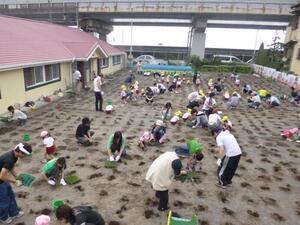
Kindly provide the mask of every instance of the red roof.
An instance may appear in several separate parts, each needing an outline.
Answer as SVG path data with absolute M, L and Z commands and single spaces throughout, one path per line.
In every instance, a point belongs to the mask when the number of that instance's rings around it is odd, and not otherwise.
M 77 29 L 49 23 L 5 16 L 0 16 L 0 70 L 4 69 L 29 66 L 31 65 L 76 60 L 87 60 L 95 50 L 96 48 L 100 48 L 104 55 L 109 56 L 120 54 L 125 54 L 123 51 L 109 44 L 102 40 L 96 38 L 89 34 Z

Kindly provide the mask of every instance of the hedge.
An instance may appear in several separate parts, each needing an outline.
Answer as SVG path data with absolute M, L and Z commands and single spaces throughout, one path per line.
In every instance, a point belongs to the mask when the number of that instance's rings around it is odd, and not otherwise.
M 253 71 L 251 66 L 249 65 L 221 65 L 217 66 L 209 65 L 204 65 L 200 68 L 200 72 L 210 72 L 227 73 L 231 72 L 244 73 L 250 73 Z

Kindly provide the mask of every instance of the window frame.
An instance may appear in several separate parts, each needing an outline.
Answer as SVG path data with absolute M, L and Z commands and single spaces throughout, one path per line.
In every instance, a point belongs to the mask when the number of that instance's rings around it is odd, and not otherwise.
M 39 66 L 24 68 L 23 67 L 23 72 L 25 91 L 31 90 L 42 86 L 44 86 L 53 83 L 61 81 L 61 67 L 59 63 L 55 64 L 51 64 Z M 33 80 L 34 84 L 28 86 L 26 83 L 25 73 L 25 69 L 29 69 L 33 71 Z M 42 75 L 43 81 L 40 82 L 36 82 L 36 77 L 35 68 L 37 68 L 38 67 L 42 67 Z M 58 65 L 58 73 L 59 71 L 58 77 L 53 79 L 53 69 L 53 65 Z M 47 81 L 46 80 L 46 66 L 50 66 L 51 77 L 52 79 Z
M 113 62 L 113 65 L 117 65 L 121 64 L 121 55 L 116 55 L 111 57 L 113 57 L 113 61 L 112 59 Z M 117 60 L 116 61 L 114 60 L 116 57 Z
M 101 58 L 101 68 L 105 68 L 109 67 L 109 58 L 108 57 L 106 58 Z M 104 60 L 107 61 L 107 64 L 104 65 L 103 62 Z

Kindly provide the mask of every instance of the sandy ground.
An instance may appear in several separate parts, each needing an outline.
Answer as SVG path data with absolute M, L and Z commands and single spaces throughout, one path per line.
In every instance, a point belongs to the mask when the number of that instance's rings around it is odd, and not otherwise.
M 186 97 L 192 90 L 192 86 L 184 86 L 181 94 L 166 94 L 156 97 L 154 106 L 150 106 L 141 101 L 121 106 L 119 98 L 119 88 L 126 75 L 117 76 L 104 86 L 105 100 L 112 99 L 117 110 L 111 115 L 94 111 L 94 96 L 92 92 L 84 92 L 76 100 L 65 98 L 46 106 L 31 114 L 28 123 L 23 127 L 0 129 L 1 153 L 10 149 L 21 140 L 23 133 L 27 132 L 31 135 L 34 154 L 32 158 L 18 162 L 18 171 L 38 176 L 42 166 L 41 161 L 44 151 L 39 135 L 42 130 L 49 130 L 56 141 L 59 156 L 67 156 L 67 172 L 74 171 L 81 177 L 82 182 L 76 185 L 63 187 L 59 186 L 54 188 L 45 183 L 34 185 L 30 188 L 22 187 L 14 187 L 19 205 L 26 213 L 22 218 L 15 220 L 13 224 L 21 223 L 32 224 L 36 216 L 43 210 L 51 209 L 51 200 L 59 197 L 73 206 L 83 204 L 96 205 L 109 225 L 166 225 L 167 213 L 161 213 L 156 208 L 154 192 L 144 178 L 148 168 L 153 160 L 163 152 L 172 150 L 176 146 L 181 145 L 188 131 L 192 131 L 205 147 L 205 159 L 196 167 L 200 177 L 199 182 L 189 183 L 174 182 L 170 190 L 170 208 L 183 217 L 190 217 L 195 213 L 203 225 L 231 224 L 294 225 L 299 224 L 300 214 L 300 175 L 299 144 L 280 139 L 280 130 L 299 126 L 299 109 L 285 102 L 280 109 L 248 110 L 245 98 L 240 109 L 228 111 L 220 96 L 216 96 L 219 107 L 232 121 L 236 130 L 234 134 L 242 147 L 243 153 L 232 187 L 226 190 L 216 188 L 216 150 L 215 141 L 208 131 L 199 129 L 194 130 L 184 125 L 178 127 L 168 126 L 167 134 L 170 141 L 159 147 L 150 146 L 145 153 L 136 147 L 137 139 L 160 117 L 159 112 L 165 101 L 171 101 L 175 110 L 179 109 L 185 111 Z M 123 128 L 126 136 L 129 156 L 121 162 L 115 171 L 103 167 L 106 157 L 106 144 L 109 134 Z M 93 118 L 92 128 L 95 132 L 95 145 L 87 148 L 78 146 L 74 138 L 75 129 L 84 115 Z M 242 84 L 249 83 L 255 88 L 270 88 L 274 94 L 289 93 L 288 88 L 264 79 L 259 79 L 249 75 L 241 75 Z M 153 77 L 137 77 L 143 86 L 152 85 Z M 214 75 L 203 75 L 203 88 L 207 91 L 207 80 Z M 228 77 L 226 84 L 231 90 L 235 88 L 232 81 Z M 49 214 L 54 220 L 54 213 Z

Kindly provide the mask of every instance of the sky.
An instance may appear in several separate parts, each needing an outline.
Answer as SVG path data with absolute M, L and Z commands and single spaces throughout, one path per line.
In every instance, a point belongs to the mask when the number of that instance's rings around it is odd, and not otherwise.
M 285 31 L 281 30 L 276 31 L 274 30 L 265 30 L 243 29 L 230 29 L 208 28 L 205 30 L 206 38 L 205 48 L 221 48 L 244 49 L 258 49 L 261 43 L 264 42 L 265 47 L 271 43 L 273 37 L 278 35 L 280 38 L 279 42 L 284 42 Z M 132 45 L 155 46 L 161 45 L 166 46 L 187 46 L 187 41 L 189 28 L 185 27 L 152 27 L 132 26 Z M 130 45 L 131 41 L 131 37 L 130 26 L 114 26 L 114 30 L 107 36 L 107 40 L 110 44 L 117 45 Z

